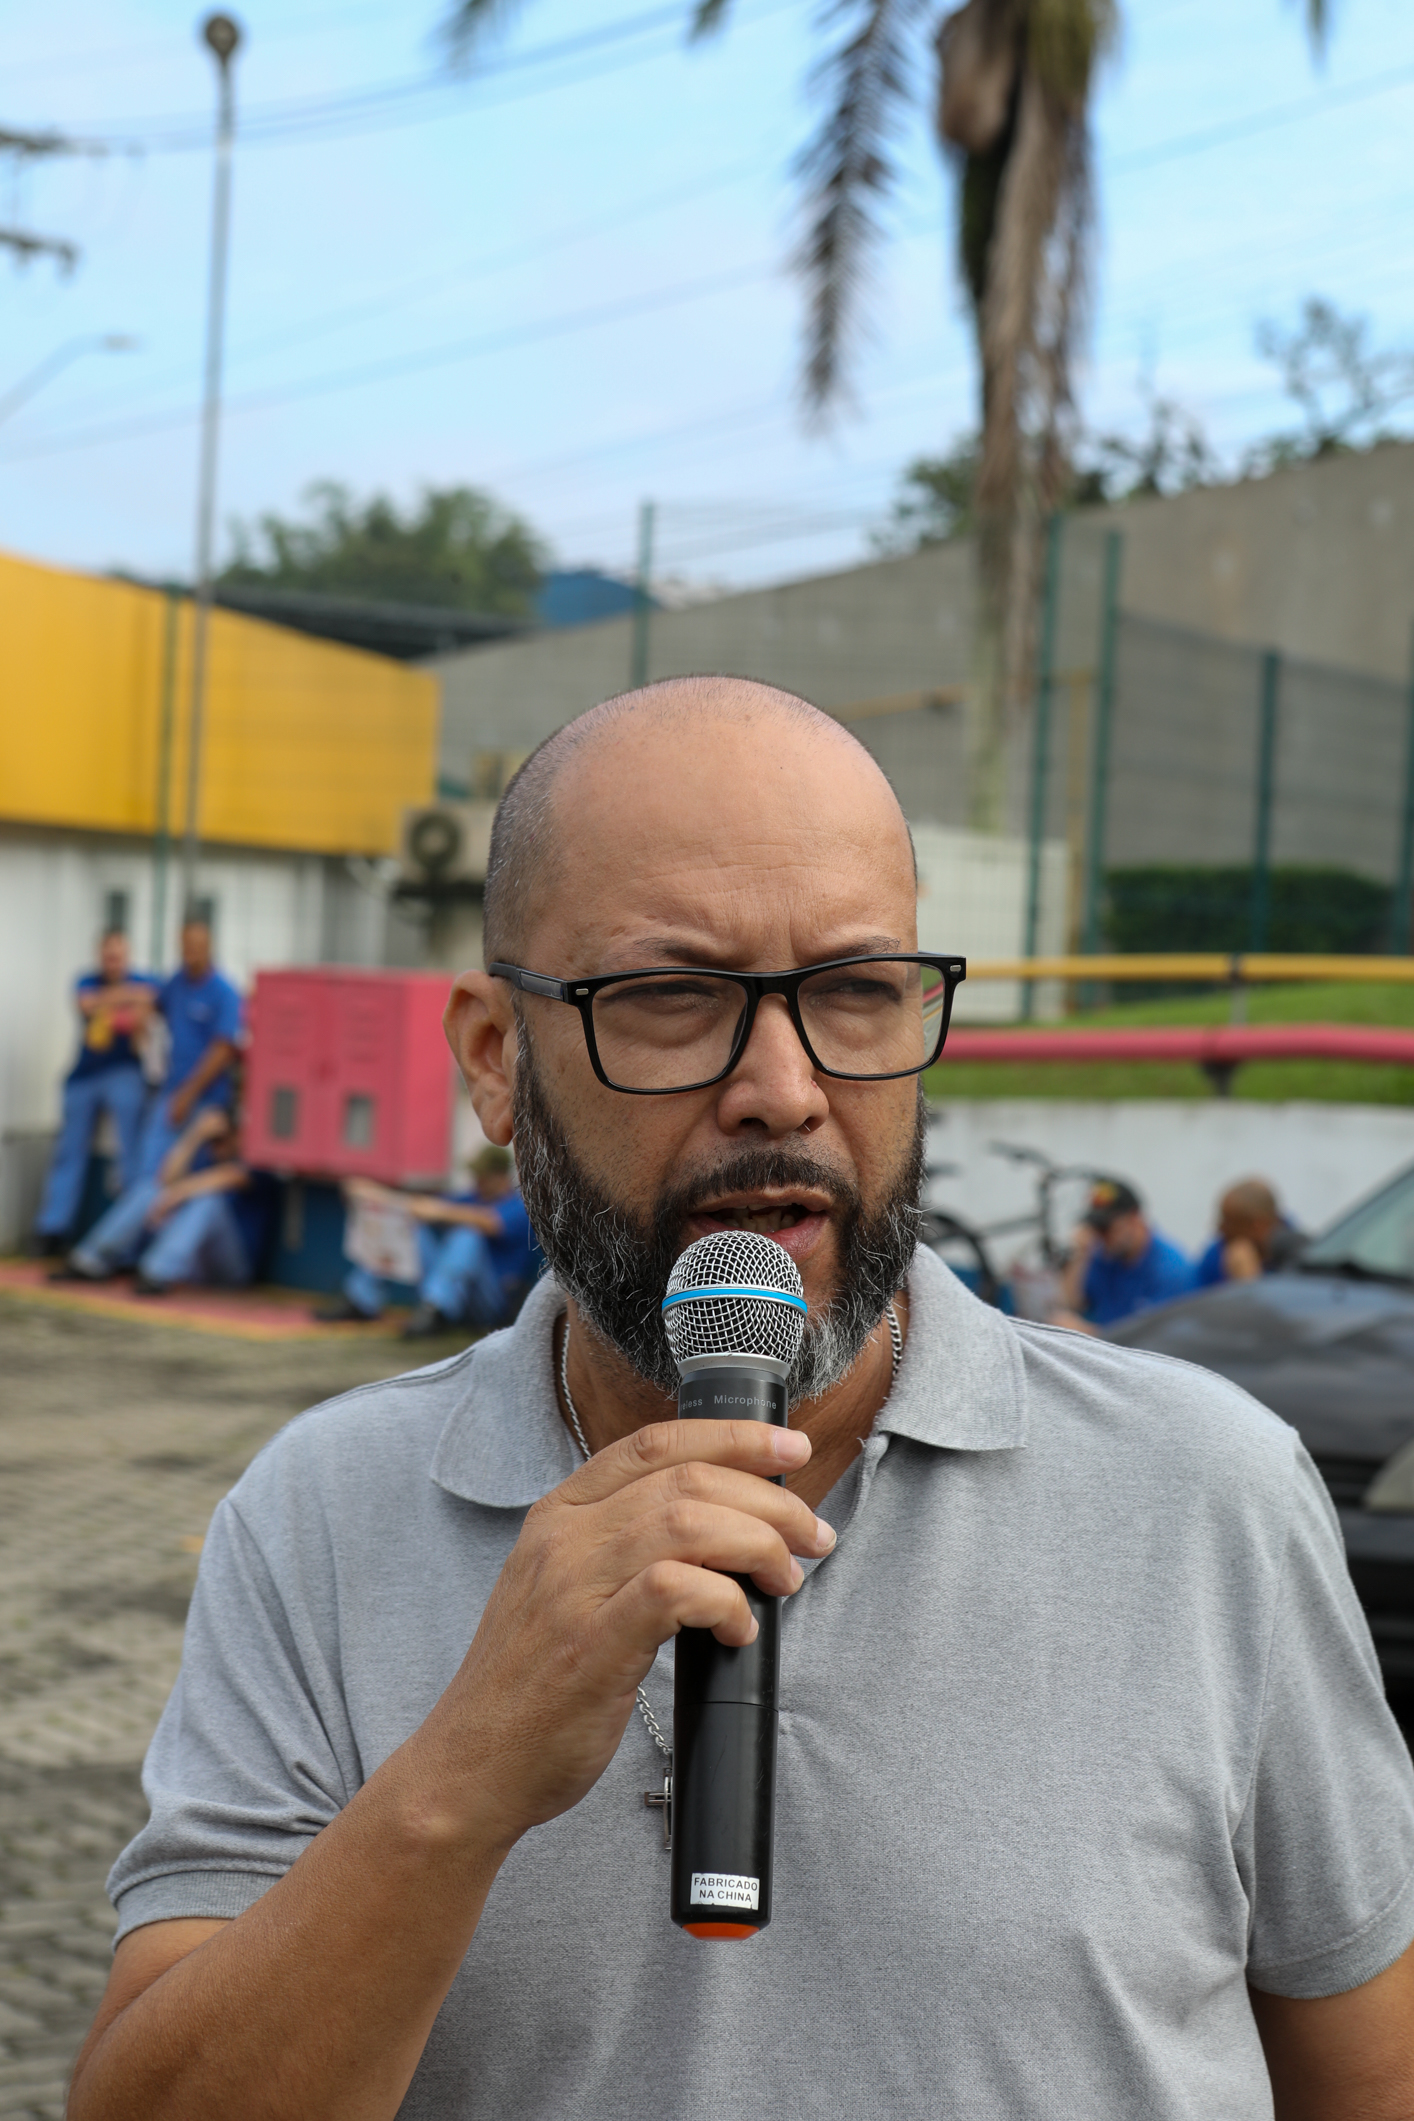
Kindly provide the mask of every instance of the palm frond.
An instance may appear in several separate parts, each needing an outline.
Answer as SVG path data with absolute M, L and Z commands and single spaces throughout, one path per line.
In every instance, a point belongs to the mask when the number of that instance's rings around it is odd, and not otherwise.
M 1318 61 L 1324 59 L 1333 10 L 1329 0 L 1305 0 L 1305 14 L 1307 31 L 1313 53 Z
M 454 69 L 468 66 L 477 48 L 483 46 L 507 27 L 516 10 L 517 0 L 452 0 L 452 4 L 435 32 L 435 40 Z
M 700 41 L 716 33 L 722 28 L 731 0 L 696 0 L 691 15 L 688 34 L 690 43 Z
M 907 34 L 921 0 L 836 0 L 828 14 L 856 18 L 842 43 L 815 68 L 811 87 L 829 100 L 819 128 L 797 158 L 793 172 L 802 184 L 807 227 L 791 263 L 806 285 L 808 306 L 803 388 L 808 410 L 819 416 L 846 394 L 849 360 L 860 330 L 861 299 L 869 283 L 872 256 L 884 234 L 877 208 L 892 192 L 897 172 L 888 147 L 913 91 Z

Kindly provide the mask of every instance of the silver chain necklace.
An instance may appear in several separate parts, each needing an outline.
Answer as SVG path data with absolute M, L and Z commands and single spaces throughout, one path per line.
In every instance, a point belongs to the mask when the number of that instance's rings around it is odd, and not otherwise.
M 566 1313 L 561 1346 L 560 1385 L 565 1405 L 576 1441 L 586 1462 L 591 1454 L 570 1390 L 568 1372 L 569 1321 Z M 664 1758 L 671 1773 L 672 1747 L 662 1732 L 642 1684 L 635 1689 L 637 1706 L 653 1743 Z
M 661 1792 L 644 1792 L 645 1805 L 663 1810 L 664 1848 L 671 1848 L 671 1787 L 673 1751 L 658 1722 L 644 1687 L 640 1684 L 636 1689 L 636 1705 L 652 1741 L 665 1762 L 664 1786 Z M 560 1388 L 574 1437 L 586 1463 L 592 1455 L 570 1389 L 568 1373 L 569 1319 L 566 1313 L 561 1343 L 559 1373 Z M 886 1305 L 891 1351 L 890 1393 L 896 1381 L 903 1353 L 903 1335 L 893 1300 Z

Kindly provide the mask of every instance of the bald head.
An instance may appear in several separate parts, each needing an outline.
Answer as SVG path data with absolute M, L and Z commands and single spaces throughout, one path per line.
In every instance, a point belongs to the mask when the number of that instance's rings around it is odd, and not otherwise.
M 626 859 L 631 839 L 671 838 L 671 807 L 713 805 L 726 855 L 738 830 L 747 844 L 760 834 L 760 818 L 735 817 L 736 810 L 759 810 L 761 789 L 756 768 L 771 767 L 775 800 L 782 805 L 809 790 L 818 806 L 822 787 L 872 821 L 883 860 L 892 851 L 912 868 L 912 840 L 892 790 L 873 758 L 844 726 L 796 695 L 754 681 L 714 675 L 670 679 L 616 696 L 584 712 L 544 741 L 520 767 L 500 803 L 493 828 L 485 892 L 485 959 L 526 962 L 527 938 L 565 880 L 568 846 L 610 833 Z

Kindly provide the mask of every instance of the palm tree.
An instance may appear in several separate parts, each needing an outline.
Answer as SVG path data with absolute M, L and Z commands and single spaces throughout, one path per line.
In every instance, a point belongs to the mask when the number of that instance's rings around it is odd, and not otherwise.
M 816 70 L 825 116 L 796 162 L 807 226 L 794 260 L 808 298 L 803 390 L 809 413 L 823 416 L 843 402 L 873 260 L 884 235 L 880 212 L 897 179 L 891 144 L 915 95 L 920 58 L 931 48 L 938 144 L 959 165 L 957 238 L 960 267 L 970 296 L 979 353 L 980 439 L 974 500 L 977 564 L 971 813 L 975 826 L 996 831 L 1004 823 L 1007 740 L 1031 698 L 1042 529 L 1064 496 L 1073 418 L 1073 360 L 1082 325 L 1093 226 L 1088 117 L 1097 67 L 1118 36 L 1118 0 L 971 0 L 940 16 L 934 0 L 832 0 L 826 17 L 844 22 L 843 35 Z M 459 58 L 507 14 L 507 0 L 454 0 L 443 33 Z M 698 40 L 723 26 L 731 0 L 693 0 L 688 35 Z M 1323 51 L 1329 0 L 1303 0 L 1308 30 L 1317 56 Z

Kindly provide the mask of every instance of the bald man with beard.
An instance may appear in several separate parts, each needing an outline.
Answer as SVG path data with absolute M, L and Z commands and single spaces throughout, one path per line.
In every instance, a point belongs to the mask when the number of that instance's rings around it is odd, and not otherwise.
M 1414 1791 L 1322 1486 L 1293 1432 L 1232 1387 L 1193 1368 L 991 1312 L 914 1241 L 922 1162 L 920 993 L 953 975 L 918 958 L 910 836 L 885 778 L 848 732 L 801 700 L 746 681 L 702 677 L 625 694 L 568 724 L 523 766 L 498 812 L 486 894 L 487 965 L 455 982 L 447 1028 L 488 1139 L 513 1146 L 549 1268 L 514 1327 L 433 1368 L 345 1395 L 284 1429 L 218 1509 L 204 1547 L 180 1677 L 145 1765 L 152 1818 L 113 1871 L 120 1934 L 110 1986 L 74 2076 L 69 2121 L 706 2120 L 753 2113 L 1103 2121 L 1409 2121 L 1414 2108 Z M 671 1720 L 673 1638 L 686 1625 L 739 1645 L 755 1630 L 736 1575 L 785 1600 L 774 1921 L 751 1943 L 700 1942 L 670 1925 L 663 1835 L 643 1800 Z M 658 1307 L 671 1261 L 697 1235 L 738 1225 L 766 1232 L 794 1256 L 810 1307 L 788 1428 L 676 1420 Z

